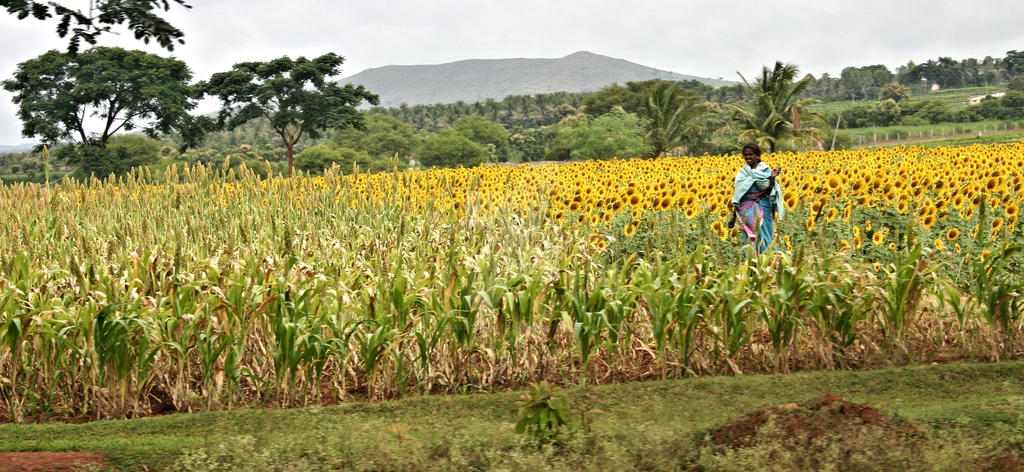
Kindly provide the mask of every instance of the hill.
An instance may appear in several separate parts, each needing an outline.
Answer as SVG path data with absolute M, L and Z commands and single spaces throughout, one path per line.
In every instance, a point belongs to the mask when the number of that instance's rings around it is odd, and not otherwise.
M 531 95 L 541 93 L 595 91 L 609 84 L 652 79 L 683 81 L 696 80 L 715 87 L 732 84 L 732 82 L 680 74 L 653 68 L 628 61 L 583 51 L 579 51 L 561 58 L 472 59 L 434 65 L 393 65 L 368 69 L 357 74 L 341 79 L 342 83 L 360 84 L 380 96 L 382 107 L 398 106 L 403 103 L 408 105 L 481 101 L 489 98 L 499 100 L 510 95 Z
M 8 145 L 0 145 L 0 154 L 14 153 L 30 151 L 36 144 L 30 144 Z

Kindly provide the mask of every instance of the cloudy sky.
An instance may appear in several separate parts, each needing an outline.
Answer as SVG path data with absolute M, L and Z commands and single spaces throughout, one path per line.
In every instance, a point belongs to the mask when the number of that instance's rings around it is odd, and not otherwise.
M 142 49 L 186 61 L 197 80 L 230 68 L 235 62 L 268 60 L 284 55 L 313 57 L 332 51 L 345 57 L 344 77 L 369 68 L 395 64 L 435 64 L 475 58 L 555 58 L 584 50 L 683 74 L 737 80 L 737 71 L 749 77 L 776 60 L 794 63 L 805 73 L 837 75 L 844 67 L 883 64 L 892 69 L 911 60 L 918 62 L 943 56 L 962 58 L 1004 57 L 1007 50 L 1024 50 L 1024 3 L 1019 0 L 899 0 L 863 0 L 856 2 L 833 0 L 737 1 L 713 0 L 518 0 L 359 0 L 189 0 L 192 10 L 175 7 L 163 16 L 185 32 L 185 42 L 170 53 L 132 38 L 130 34 L 100 36 L 100 45 Z M 18 20 L 0 10 L 0 78 L 11 78 L 19 63 L 67 44 L 55 35 L 55 21 Z M 0 90 L 0 144 L 18 144 L 32 141 L 22 136 L 11 94 Z M 64 5 L 82 8 L 89 4 L 87 0 L 62 0 Z M 214 111 L 217 103 L 203 102 L 199 111 Z

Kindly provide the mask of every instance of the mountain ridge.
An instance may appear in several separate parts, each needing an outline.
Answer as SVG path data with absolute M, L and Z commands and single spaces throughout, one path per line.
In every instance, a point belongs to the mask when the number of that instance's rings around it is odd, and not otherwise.
M 510 95 L 531 95 L 541 93 L 594 91 L 614 83 L 655 79 L 680 81 L 695 80 L 714 87 L 734 84 L 732 82 L 676 73 L 586 51 L 577 51 L 561 58 L 467 59 L 440 64 L 414 65 L 391 65 L 367 69 L 354 75 L 342 78 L 339 82 L 361 85 L 381 97 L 381 106 L 420 105 L 440 103 L 475 102 L 490 99 L 500 100 Z

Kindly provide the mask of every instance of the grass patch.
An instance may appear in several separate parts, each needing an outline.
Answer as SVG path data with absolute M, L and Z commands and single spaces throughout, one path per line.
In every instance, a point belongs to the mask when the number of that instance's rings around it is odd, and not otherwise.
M 916 424 L 924 436 L 918 445 L 888 451 L 876 462 L 919 469 L 972 469 L 1024 453 L 1024 361 L 989 364 L 932 365 L 869 371 L 824 371 L 789 374 L 699 378 L 596 386 L 570 386 L 561 391 L 572 411 L 577 434 L 560 442 L 539 444 L 514 433 L 516 392 L 454 396 L 425 396 L 396 401 L 294 409 L 251 409 L 77 424 L 0 425 L 0 451 L 86 451 L 106 454 L 110 465 L 127 469 L 190 470 L 462 470 L 523 469 L 676 470 L 700 466 L 708 470 L 734 470 L 780 453 L 777 443 L 743 450 L 716 451 L 702 444 L 707 433 L 752 411 L 786 403 L 808 404 L 828 391 L 856 403 L 865 403 L 898 420 Z M 791 456 L 778 464 L 806 465 L 806 458 Z M 827 443 L 818 449 L 827 463 L 831 449 Z

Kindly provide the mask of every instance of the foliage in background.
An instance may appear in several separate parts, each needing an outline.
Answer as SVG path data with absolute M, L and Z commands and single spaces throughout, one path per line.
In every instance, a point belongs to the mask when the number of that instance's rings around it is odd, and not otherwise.
M 111 136 L 120 131 L 131 131 L 138 127 L 150 136 L 178 131 L 190 126 L 192 119 L 188 113 L 196 104 L 190 84 L 191 73 L 184 62 L 139 51 L 97 46 L 74 56 L 53 50 L 19 65 L 14 77 L 2 82 L 4 89 L 14 94 L 13 102 L 19 106 L 18 116 L 23 125 L 22 134 L 27 137 L 37 136 L 50 146 L 68 141 L 104 149 Z
M 739 140 L 745 142 L 756 142 L 767 152 L 773 153 L 778 149 L 804 149 L 820 142 L 821 134 L 814 126 L 814 121 L 820 119 L 818 115 L 808 112 L 807 108 L 818 101 L 800 97 L 809 84 L 809 78 L 804 78 L 794 82 L 798 70 L 796 66 L 777 61 L 773 68 L 763 67 L 761 74 L 751 83 L 741 76 L 752 97 L 752 107 L 730 104 L 726 105 L 732 112 L 734 124 L 739 133 Z
M 363 117 L 356 107 L 364 101 L 374 105 L 379 103 L 379 98 L 362 87 L 349 84 L 342 86 L 328 79 L 339 74 L 343 58 L 332 52 L 310 60 L 302 56 L 294 60 L 284 57 L 266 62 L 248 62 L 235 64 L 231 71 L 214 74 L 208 81 L 199 85 L 198 89 L 202 94 L 216 96 L 221 102 L 222 107 L 218 115 L 218 126 L 230 129 L 257 118 L 266 118 L 286 148 L 289 177 L 294 173 L 294 146 L 304 136 L 315 140 L 326 128 L 342 129 L 349 126 L 359 128 L 363 127 Z
M 651 157 L 660 157 L 682 146 L 699 144 L 703 138 L 707 128 L 702 119 L 702 115 L 711 109 L 712 105 L 705 103 L 698 103 L 695 95 L 668 82 L 662 82 L 649 89 L 644 108 L 644 121 L 643 126 L 646 131 L 646 140 L 651 149 Z
M 31 16 L 39 20 L 47 20 L 54 17 L 60 18 L 56 28 L 57 35 L 62 38 L 71 33 L 67 52 L 72 55 L 76 54 L 83 40 L 92 45 L 96 45 L 96 39 L 100 34 L 112 32 L 115 25 L 128 23 L 127 27 L 136 39 L 141 39 L 146 43 L 153 38 L 161 46 L 173 52 L 174 43 L 183 44 L 183 32 L 159 16 L 154 10 L 169 11 L 173 2 L 188 10 L 192 7 L 183 0 L 106 0 L 90 1 L 88 13 L 78 9 L 72 9 L 59 2 L 51 1 L 43 2 L 31 0 L 5 0 L 0 3 L 9 13 L 17 16 L 21 20 Z
M 635 114 L 628 113 L 620 108 L 596 117 L 584 115 L 573 121 L 568 122 L 559 129 L 559 134 L 554 146 L 566 149 L 572 160 L 592 159 L 609 159 L 615 157 L 649 156 L 651 148 L 646 141 L 643 132 L 641 119 Z

